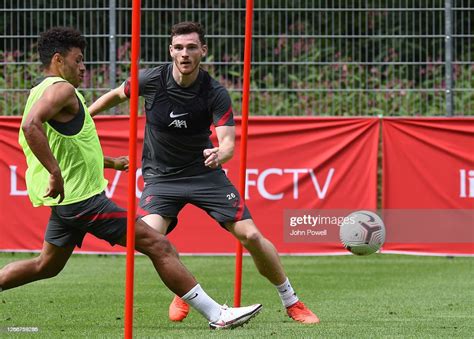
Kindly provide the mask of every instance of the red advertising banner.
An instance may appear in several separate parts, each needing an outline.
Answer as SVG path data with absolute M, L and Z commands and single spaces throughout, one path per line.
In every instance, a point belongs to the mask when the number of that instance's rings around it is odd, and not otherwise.
M 377 204 L 377 162 L 379 131 L 379 120 L 374 118 L 267 118 L 250 118 L 249 128 L 246 200 L 253 218 L 262 233 L 274 243 L 280 253 L 302 254 L 346 252 L 338 242 L 331 241 L 303 242 L 289 242 L 284 239 L 284 211 L 290 209 L 314 210 L 333 209 L 375 209 Z M 20 118 L 0 118 L 1 145 L 0 152 L 0 222 L 0 251 L 28 251 L 41 249 L 43 236 L 49 216 L 49 207 L 33 208 L 26 194 L 24 175 L 26 167 L 23 154 L 17 142 Z M 231 254 L 235 252 L 235 239 L 205 213 L 188 204 L 179 215 L 179 224 L 169 237 L 181 254 Z M 105 155 L 113 156 L 126 155 L 128 148 L 128 116 L 97 117 L 95 120 Z M 126 206 L 126 173 L 106 170 L 105 176 L 109 181 L 106 194 L 121 206 Z M 124 252 L 123 247 L 111 247 L 105 242 L 88 235 L 80 252 Z M 230 180 L 237 184 L 240 134 L 240 120 L 237 119 L 236 153 L 231 161 L 224 165 Z M 140 167 L 137 172 L 137 200 L 143 188 Z M 144 117 L 139 118 L 139 150 L 143 139 Z
M 387 241 L 383 247 L 385 251 L 395 251 L 458 254 L 474 254 L 474 118 L 387 118 L 382 121 L 383 141 L 383 197 L 384 219 L 387 229 Z

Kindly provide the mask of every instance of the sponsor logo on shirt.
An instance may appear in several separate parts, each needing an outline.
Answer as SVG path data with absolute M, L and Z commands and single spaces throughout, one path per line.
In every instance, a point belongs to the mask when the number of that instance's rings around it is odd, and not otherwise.
M 176 128 L 187 128 L 186 120 L 181 120 L 175 119 L 167 126 L 169 127 L 174 126 Z
M 170 116 L 170 118 L 177 118 L 181 116 L 187 115 L 190 113 L 183 113 L 175 114 L 174 111 L 171 111 Z

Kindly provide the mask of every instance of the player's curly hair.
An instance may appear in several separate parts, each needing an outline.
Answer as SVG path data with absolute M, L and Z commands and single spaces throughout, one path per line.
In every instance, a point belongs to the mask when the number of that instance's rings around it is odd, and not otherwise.
M 80 49 L 83 53 L 87 44 L 85 39 L 82 35 L 81 32 L 74 28 L 70 27 L 54 27 L 40 34 L 40 37 L 38 41 L 38 49 L 40 60 L 44 67 L 48 67 L 51 63 L 52 58 L 55 53 L 59 53 L 64 56 L 66 55 L 68 51 L 75 47 Z
M 171 42 L 173 38 L 173 37 L 179 35 L 194 33 L 196 33 L 199 35 L 199 39 L 202 45 L 206 44 L 205 43 L 205 35 L 203 26 L 199 23 L 195 22 L 188 21 L 184 22 L 181 22 L 176 24 L 172 26 L 171 31 Z

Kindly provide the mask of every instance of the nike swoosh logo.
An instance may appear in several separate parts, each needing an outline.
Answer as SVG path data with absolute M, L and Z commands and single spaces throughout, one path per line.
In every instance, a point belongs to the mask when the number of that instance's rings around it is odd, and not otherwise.
M 172 118 L 175 118 L 189 114 L 190 113 L 186 113 L 176 114 L 172 111 L 170 114 L 171 119 Z
M 194 293 L 196 294 L 187 300 L 192 300 L 198 296 L 198 293 Z

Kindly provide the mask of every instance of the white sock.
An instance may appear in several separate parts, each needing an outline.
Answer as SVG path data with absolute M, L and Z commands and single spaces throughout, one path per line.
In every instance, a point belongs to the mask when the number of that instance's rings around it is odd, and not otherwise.
M 180 298 L 203 315 L 207 320 L 211 322 L 216 321 L 219 319 L 221 311 L 221 306 L 210 297 L 207 294 L 201 287 L 199 283 L 188 292 Z
M 279 285 L 276 286 L 277 290 L 282 301 L 282 303 L 285 308 L 290 306 L 294 304 L 299 301 L 299 300 L 293 288 L 290 283 L 288 277 L 285 282 L 283 284 Z

